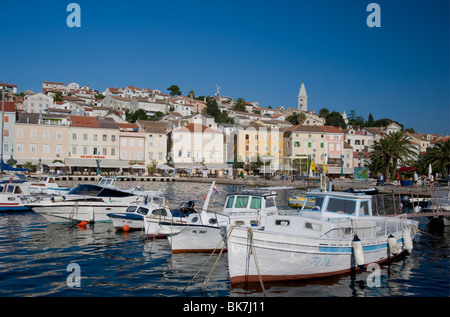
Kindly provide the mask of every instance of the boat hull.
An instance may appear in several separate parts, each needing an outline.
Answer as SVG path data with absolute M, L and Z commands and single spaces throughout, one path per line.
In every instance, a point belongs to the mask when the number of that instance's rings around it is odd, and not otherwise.
M 116 230 L 132 231 L 139 230 L 143 230 L 144 226 L 144 223 L 143 216 L 141 215 L 129 213 L 110 213 L 106 215 L 111 219 L 113 225 Z
M 261 277 L 262 282 L 277 282 L 321 278 L 337 275 L 360 269 L 355 262 L 351 241 L 347 240 L 335 240 L 295 236 L 257 230 L 235 227 L 227 240 L 230 278 L 233 285 L 248 282 L 259 282 Z M 369 263 L 379 263 L 391 260 L 400 254 L 392 255 L 385 237 L 363 241 L 363 248 L 366 267 Z M 399 250 L 403 251 L 403 239 L 401 235 L 395 237 Z M 249 241 L 253 241 L 253 251 L 249 253 L 250 248 Z M 248 237 L 251 231 L 252 238 Z
M 33 211 L 40 214 L 50 222 L 55 223 L 80 222 L 111 222 L 111 220 L 108 216 L 109 213 L 120 212 L 126 209 L 128 205 L 127 203 L 118 203 L 96 202 L 87 203 L 63 202 L 61 203 L 38 204 L 29 206 Z
M 167 236 L 173 253 L 210 253 L 215 251 L 218 252 L 225 247 L 225 243 L 219 227 L 196 225 L 184 225 L 179 227 L 180 229 L 177 233 Z

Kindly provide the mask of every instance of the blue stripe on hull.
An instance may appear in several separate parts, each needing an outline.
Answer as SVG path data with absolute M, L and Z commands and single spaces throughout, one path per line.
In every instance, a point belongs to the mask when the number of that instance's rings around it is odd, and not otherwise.
M 352 247 L 323 247 L 319 246 L 318 250 L 320 251 L 318 252 L 331 253 L 352 253 L 353 250 Z M 384 244 L 373 245 L 363 246 L 363 251 L 366 252 L 374 251 L 382 249 L 388 248 L 388 244 L 386 243 L 382 243 Z M 397 240 L 397 244 L 403 243 L 403 239 L 401 238 Z

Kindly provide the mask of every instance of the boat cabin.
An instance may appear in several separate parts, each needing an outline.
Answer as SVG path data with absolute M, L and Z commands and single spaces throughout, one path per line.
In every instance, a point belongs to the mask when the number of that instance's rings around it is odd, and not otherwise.
M 260 211 L 258 210 L 272 211 L 276 212 L 277 210 L 275 198 L 277 193 L 268 191 L 244 191 L 234 194 L 228 195 L 223 211 L 223 213 L 229 214 L 230 213 L 236 213 L 243 214 L 241 213 Z
M 130 205 L 126 210 L 127 213 L 135 213 L 139 215 L 146 216 L 146 215 L 151 216 L 160 216 L 165 217 L 170 216 L 170 214 L 167 210 L 167 207 L 162 206 L 150 205 Z
M 306 198 L 299 214 L 313 218 L 343 218 L 364 217 L 368 217 L 372 216 L 372 197 L 368 195 L 359 195 L 350 193 L 338 192 L 308 192 Z
M 27 190 L 22 184 L 12 183 L 8 183 L 10 184 L 5 184 L 4 183 L 2 192 L 8 194 L 15 194 L 19 195 L 24 194 L 28 194 L 27 191 Z

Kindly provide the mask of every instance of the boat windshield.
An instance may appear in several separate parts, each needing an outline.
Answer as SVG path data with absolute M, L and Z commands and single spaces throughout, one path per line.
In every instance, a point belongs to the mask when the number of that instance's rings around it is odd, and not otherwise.
M 304 204 L 301 210 L 312 211 L 319 211 L 323 208 L 322 207 L 324 201 L 324 197 L 322 196 L 307 196 L 305 200 Z
M 355 213 L 356 204 L 355 200 L 342 199 L 336 198 L 330 198 L 328 203 L 327 210 L 327 211 L 341 213 L 350 215 Z
M 129 206 L 126 210 L 126 212 L 135 212 L 137 208 L 137 206 L 131 205 L 133 206 Z

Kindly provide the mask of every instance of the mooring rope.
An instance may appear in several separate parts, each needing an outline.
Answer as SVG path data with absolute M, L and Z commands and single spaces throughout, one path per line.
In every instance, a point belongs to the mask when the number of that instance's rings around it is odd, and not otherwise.
M 232 230 L 234 229 L 235 225 L 233 225 L 228 229 L 227 233 L 223 236 L 221 240 L 200 268 L 191 280 L 186 286 L 183 290 L 184 292 L 195 279 L 203 269 L 210 259 L 216 252 L 221 243 L 223 242 L 225 238 L 228 238 L 229 234 L 231 234 Z M 204 282 L 202 286 L 201 290 L 202 292 L 204 288 L 209 280 L 216 265 L 223 251 L 226 246 L 226 244 L 224 243 L 219 254 L 218 258 L 210 271 L 207 278 Z
M 251 227 L 249 227 L 248 230 L 248 234 L 250 242 L 250 249 L 252 254 L 253 252 L 253 256 L 255 264 L 256 269 L 258 274 L 258 278 L 265 297 L 267 297 L 263 282 L 257 258 L 255 245 L 254 244 L 253 235 L 253 231 Z

